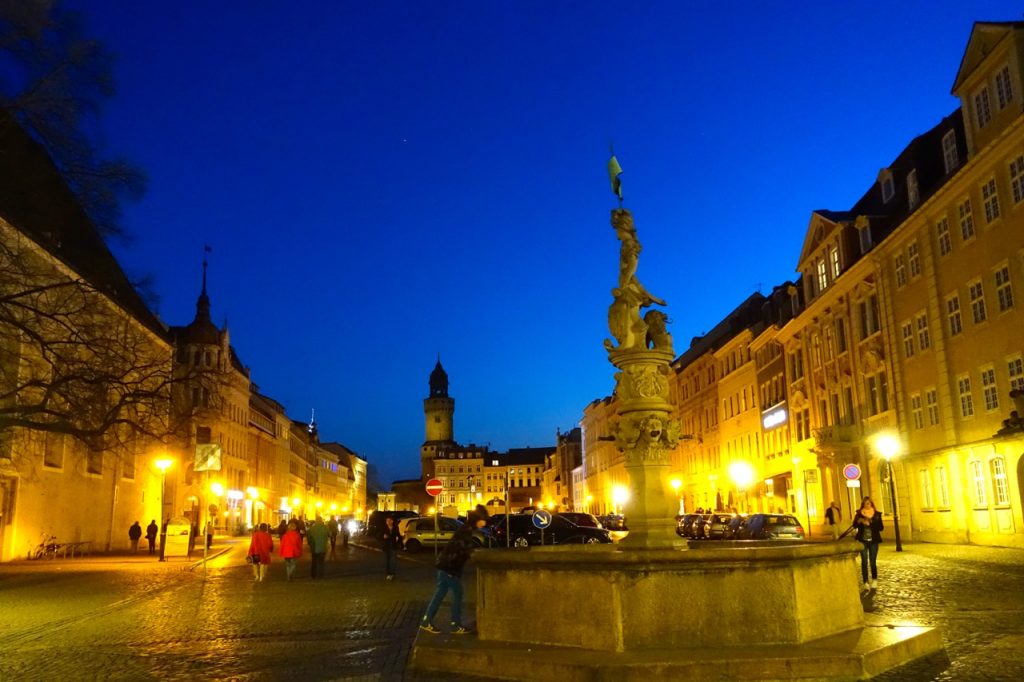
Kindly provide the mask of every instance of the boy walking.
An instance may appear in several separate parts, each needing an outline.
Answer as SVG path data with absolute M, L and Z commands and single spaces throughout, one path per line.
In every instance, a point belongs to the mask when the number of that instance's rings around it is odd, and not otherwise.
M 486 511 L 473 510 L 469 514 L 466 522 L 453 536 L 440 555 L 437 562 L 437 585 L 420 624 L 420 629 L 433 634 L 441 632 L 431 623 L 446 595 L 451 590 L 451 634 L 466 634 L 471 631 L 462 624 L 462 616 L 461 612 L 463 592 L 461 580 L 463 569 L 476 545 L 473 539 L 473 532 L 487 524 Z

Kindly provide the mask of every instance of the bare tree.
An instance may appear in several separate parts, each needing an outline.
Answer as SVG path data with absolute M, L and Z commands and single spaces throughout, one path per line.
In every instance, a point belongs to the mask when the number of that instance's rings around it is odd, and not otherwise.
M 0 0 L 0 113 L 10 116 L 43 146 L 90 219 L 103 236 L 125 236 L 120 224 L 121 200 L 140 197 L 146 184 L 142 171 L 125 160 L 104 158 L 95 136 L 86 132 L 95 129 L 93 118 L 99 114 L 103 100 L 115 94 L 112 72 L 113 57 L 100 42 L 83 37 L 78 16 L 62 9 L 54 0 Z

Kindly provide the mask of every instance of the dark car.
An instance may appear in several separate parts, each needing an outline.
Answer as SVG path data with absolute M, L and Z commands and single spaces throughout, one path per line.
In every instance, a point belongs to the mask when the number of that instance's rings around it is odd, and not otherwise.
M 738 516 L 731 513 L 713 513 L 705 516 L 704 520 L 703 537 L 705 539 L 715 540 L 724 539 L 725 532 L 731 522 Z
M 576 512 L 559 512 L 555 515 L 565 518 L 576 525 L 597 528 L 603 527 L 602 523 L 594 516 L 588 513 Z
M 493 518 L 493 532 L 497 546 L 503 546 L 507 543 L 515 547 L 525 547 L 542 544 L 542 531 L 533 524 L 533 516 L 528 514 L 514 514 L 509 516 L 499 515 Z M 577 525 L 559 515 L 553 515 L 549 526 L 543 530 L 543 544 L 579 544 L 612 543 L 609 532 L 604 529 Z
M 792 515 L 784 514 L 773 514 L 760 513 L 750 515 L 738 531 L 736 536 L 740 539 L 767 540 L 804 540 L 804 531 L 798 519 Z
M 685 538 L 693 538 L 694 528 L 695 525 L 703 523 L 703 514 L 685 514 L 678 523 L 676 530 L 677 534 Z
M 747 520 L 748 516 L 744 514 L 737 514 L 732 517 L 724 529 L 722 535 L 722 539 L 727 540 L 737 539 L 740 530 Z
M 626 518 L 622 515 L 607 515 L 609 516 L 600 517 L 599 520 L 604 528 L 610 531 L 628 531 L 626 524 Z
M 419 516 L 415 512 L 409 511 L 372 511 L 368 519 L 363 537 L 372 541 L 380 541 L 384 533 L 385 523 L 385 517 L 395 518 L 396 524 L 400 519 Z

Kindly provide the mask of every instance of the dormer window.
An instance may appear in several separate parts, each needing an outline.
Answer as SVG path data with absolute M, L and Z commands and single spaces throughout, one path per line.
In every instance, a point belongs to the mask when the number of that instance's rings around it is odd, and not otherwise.
M 894 183 L 891 175 L 887 175 L 882 179 L 881 184 L 882 201 L 886 204 L 894 197 Z
M 831 263 L 832 275 L 833 281 L 839 277 L 841 270 L 841 264 L 839 251 L 837 246 L 833 245 L 829 247 L 829 258 Z
M 920 199 L 919 192 L 916 169 L 910 171 L 907 177 L 907 185 L 909 209 L 912 211 L 918 206 Z
M 1012 90 L 1008 66 L 1004 66 L 996 75 L 995 81 L 996 87 L 998 108 L 1001 110 L 1008 106 L 1012 100 Z
M 973 99 L 974 105 L 974 111 L 977 128 L 982 130 L 991 120 L 991 114 L 988 88 L 984 87 L 979 92 L 975 94 Z
M 862 255 L 867 253 L 872 247 L 872 238 L 869 224 L 866 223 L 858 227 L 860 251 Z
M 955 135 L 955 131 L 951 130 L 942 137 L 942 146 L 945 171 L 947 175 L 953 171 L 958 166 L 958 153 Z

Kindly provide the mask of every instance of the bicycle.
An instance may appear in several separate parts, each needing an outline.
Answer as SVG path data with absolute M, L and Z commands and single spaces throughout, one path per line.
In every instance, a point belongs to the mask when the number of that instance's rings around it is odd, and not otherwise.
M 61 545 L 57 541 L 56 536 L 48 536 L 44 533 L 42 536 L 43 539 L 29 555 L 29 559 L 55 559 L 59 550 Z

